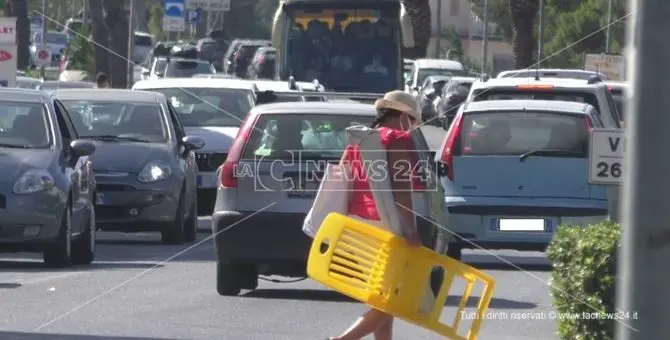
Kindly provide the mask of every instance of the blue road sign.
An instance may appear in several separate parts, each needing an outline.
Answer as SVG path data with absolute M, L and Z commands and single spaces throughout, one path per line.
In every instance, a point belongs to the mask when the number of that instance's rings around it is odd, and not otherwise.
M 193 10 L 187 10 L 186 13 L 186 20 L 188 23 L 195 24 L 200 22 L 202 18 L 202 11 L 200 8 Z
M 164 8 L 163 27 L 165 31 L 183 31 L 185 24 L 185 5 L 184 0 L 164 0 Z

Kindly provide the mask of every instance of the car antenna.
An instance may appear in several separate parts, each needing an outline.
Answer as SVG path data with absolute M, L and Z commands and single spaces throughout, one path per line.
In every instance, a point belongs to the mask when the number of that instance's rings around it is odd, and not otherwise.
M 539 73 L 540 66 L 540 62 L 538 62 L 536 63 L 535 76 L 535 80 L 538 81 L 540 80 L 540 71 Z

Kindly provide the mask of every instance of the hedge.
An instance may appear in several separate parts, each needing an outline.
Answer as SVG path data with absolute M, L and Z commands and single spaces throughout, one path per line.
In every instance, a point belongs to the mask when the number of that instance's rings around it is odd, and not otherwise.
M 611 313 L 615 311 L 616 258 L 620 243 L 621 230 L 618 224 L 608 221 L 586 227 L 571 225 L 561 226 L 555 235 L 547 250 L 547 255 L 553 266 L 551 282 L 551 292 L 554 307 L 560 315 L 582 315 L 582 313 Z M 615 321 L 602 318 L 589 319 L 582 317 L 557 319 L 558 325 L 558 334 L 560 339 L 571 340 L 579 339 L 588 340 L 614 339 Z

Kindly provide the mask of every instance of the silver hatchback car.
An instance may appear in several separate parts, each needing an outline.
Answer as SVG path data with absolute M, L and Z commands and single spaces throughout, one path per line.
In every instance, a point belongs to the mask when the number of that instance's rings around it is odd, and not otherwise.
M 253 109 L 244 122 L 219 172 L 220 178 L 212 221 L 217 257 L 217 292 L 222 295 L 238 295 L 243 288 L 252 290 L 257 287 L 258 275 L 277 275 L 293 277 L 305 277 L 307 257 L 312 240 L 303 233 L 301 228 L 305 217 L 312 205 L 326 162 L 338 162 L 347 143 L 346 128 L 352 125 L 370 125 L 376 116 L 374 106 L 357 103 L 300 102 L 262 105 Z M 420 235 L 424 245 L 441 253 L 446 251 L 449 236 L 435 225 L 434 221 L 443 225 L 444 210 L 442 205 L 444 193 L 439 187 L 436 165 L 431 161 L 434 154 L 430 152 L 421 130 L 417 129 L 413 134 L 419 157 L 425 167 L 421 171 L 426 190 L 413 192 L 413 203 Z
M 451 125 L 439 154 L 448 215 L 449 229 L 461 237 L 449 249 L 452 254 L 460 253 L 459 248 L 481 247 L 491 249 L 544 250 L 560 224 L 587 224 L 605 219 L 608 213 L 605 187 L 588 184 L 588 150 L 590 129 L 604 126 L 594 106 L 588 104 L 560 101 L 525 100 L 470 102 L 463 105 Z

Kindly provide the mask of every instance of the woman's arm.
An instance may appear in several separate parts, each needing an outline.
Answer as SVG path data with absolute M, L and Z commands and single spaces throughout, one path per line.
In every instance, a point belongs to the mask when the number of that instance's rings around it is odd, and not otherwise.
M 402 140 L 393 140 L 387 146 L 387 155 L 391 185 L 396 205 L 403 223 L 405 235 L 412 244 L 420 243 L 418 235 L 415 216 L 413 212 L 412 193 L 412 163 L 411 152 L 408 148 L 406 142 Z

